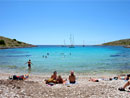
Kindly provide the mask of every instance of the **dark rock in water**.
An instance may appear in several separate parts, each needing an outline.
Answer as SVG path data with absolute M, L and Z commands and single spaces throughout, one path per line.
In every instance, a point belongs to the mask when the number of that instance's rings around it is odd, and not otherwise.
M 121 55 L 110 55 L 110 57 L 119 57 Z

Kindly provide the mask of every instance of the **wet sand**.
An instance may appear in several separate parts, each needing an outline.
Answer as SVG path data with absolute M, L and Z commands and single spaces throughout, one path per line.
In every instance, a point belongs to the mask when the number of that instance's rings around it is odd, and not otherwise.
M 46 76 L 38 75 L 30 75 L 30 76 L 27 80 L 23 81 L 12 80 L 8 80 L 8 78 L 10 74 L 2 73 L 0 73 L 0 98 L 130 98 L 130 91 L 127 87 L 126 91 L 120 92 L 122 91 L 118 91 L 118 88 L 123 86 L 125 82 L 124 80 L 120 80 L 104 81 L 96 82 L 88 81 L 90 77 L 91 76 L 82 76 L 78 75 L 77 78 L 77 83 L 75 84 L 57 84 L 53 86 L 48 86 L 50 85 L 45 84 L 44 80 L 49 78 L 50 75 L 44 75 Z M 64 75 L 63 78 L 66 79 L 68 78 L 67 75 Z M 92 76 L 98 78 L 100 78 L 97 76 Z

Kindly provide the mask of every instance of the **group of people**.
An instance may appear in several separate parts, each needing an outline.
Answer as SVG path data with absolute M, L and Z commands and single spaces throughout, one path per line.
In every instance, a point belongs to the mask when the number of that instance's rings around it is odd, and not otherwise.
M 46 84 L 54 83 L 55 84 L 61 84 L 66 83 L 67 79 L 65 80 L 60 76 L 62 75 L 57 76 L 57 72 L 55 71 L 54 71 L 52 76 L 49 78 L 51 79 L 45 80 Z M 75 76 L 73 71 L 72 70 L 69 76 L 69 83 L 70 83 L 74 84 L 76 81 L 76 76 Z
M 102 80 L 109 80 L 107 81 L 116 80 L 123 80 L 127 81 L 124 85 L 124 86 L 117 89 L 120 91 L 125 91 L 126 87 L 128 87 L 130 84 L 130 74 L 126 74 L 128 75 L 122 75 L 117 77 L 109 78 L 101 78 L 97 79 L 93 78 L 90 78 L 89 81 L 96 82 L 98 82 Z M 130 90 L 130 87 L 129 88 Z
M 124 80 L 128 81 L 130 77 L 130 74 L 126 75 L 122 75 L 117 77 L 109 78 L 103 77 L 98 79 L 94 78 L 90 78 L 89 81 L 96 82 L 98 82 L 102 80 L 108 81 L 115 80 Z
M 51 83 L 56 84 L 62 84 L 67 82 L 67 78 L 65 81 L 61 76 L 62 75 L 57 76 L 57 72 L 55 71 L 54 71 L 52 76 L 49 78 L 51 79 L 45 80 L 46 84 L 53 84 Z M 16 75 L 10 76 L 9 79 L 12 80 L 24 80 L 28 78 L 29 76 L 29 74 L 24 74 L 26 75 L 19 75 L 21 76 Z M 73 71 L 72 70 L 69 76 L 69 83 L 73 84 L 76 83 L 76 76 L 75 76 Z
M 125 91 L 125 88 L 130 85 L 130 79 L 129 81 L 130 77 L 130 74 L 126 75 L 128 76 L 121 76 L 110 78 L 99 78 L 101 79 L 90 78 L 89 81 L 96 82 L 98 82 L 102 80 L 111 80 L 109 81 L 114 80 L 127 80 L 127 83 L 122 87 L 117 90 L 124 91 Z M 50 79 L 46 80 L 45 79 L 46 84 L 51 84 L 49 83 L 57 84 L 61 84 L 66 83 L 67 79 L 66 80 L 62 80 L 64 79 L 60 76 L 62 75 L 57 76 L 57 72 L 55 71 L 54 70 L 53 74 Z M 12 77 L 8 77 L 11 79 L 16 80 L 24 80 L 28 78 L 30 76 L 28 74 L 19 76 L 13 75 Z M 75 83 L 76 81 L 76 76 L 75 76 L 73 71 L 72 70 L 69 76 L 69 83 Z M 31 69 L 31 63 L 32 65 L 31 60 L 30 60 L 24 64 L 28 64 L 28 69 Z
M 95 82 L 99 82 L 101 80 L 110 80 L 110 81 L 114 79 L 115 80 L 119 80 L 117 79 L 122 80 L 127 80 L 127 81 L 123 87 L 118 88 L 118 90 L 123 91 L 125 91 L 125 88 L 129 86 L 130 84 L 130 79 L 129 81 L 130 77 L 130 74 L 126 75 L 128 76 L 121 76 L 110 78 L 104 78 L 100 79 L 90 78 L 89 82 L 90 81 Z M 65 81 L 61 76 L 62 75 L 57 76 L 57 72 L 55 71 L 54 71 L 52 76 L 49 78 L 51 79 L 45 80 L 46 85 L 47 84 L 53 85 L 56 84 L 63 84 L 67 82 L 67 78 Z M 24 80 L 28 78 L 30 76 L 27 74 L 23 75 L 19 75 L 21 76 L 14 75 L 9 77 L 9 79 L 14 80 Z M 76 82 L 76 76 L 75 76 L 73 71 L 71 71 L 71 72 L 68 79 L 69 79 L 69 83 L 71 84 L 75 84 Z M 129 88 L 130 90 L 130 87 Z

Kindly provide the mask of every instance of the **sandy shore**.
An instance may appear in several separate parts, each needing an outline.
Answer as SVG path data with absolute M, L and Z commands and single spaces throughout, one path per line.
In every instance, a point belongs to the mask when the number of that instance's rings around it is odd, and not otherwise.
M 46 84 L 45 84 L 43 80 L 48 79 L 50 75 L 44 75 L 46 76 L 38 75 L 30 75 L 29 79 L 28 79 L 24 81 L 8 80 L 8 76 L 11 74 L 0 73 L 0 98 L 130 98 L 130 91 L 129 89 L 125 89 L 127 90 L 122 92 L 117 90 L 119 89 L 118 88 L 124 85 L 124 83 L 127 83 L 123 80 L 118 80 L 106 81 L 94 82 L 88 81 L 90 77 L 88 76 L 77 76 L 77 83 L 75 84 L 68 84 L 70 85 L 62 84 L 57 84 L 53 86 L 49 86 Z M 64 79 L 68 78 L 67 75 L 64 75 L 63 77 Z M 98 76 L 95 77 L 98 78 Z

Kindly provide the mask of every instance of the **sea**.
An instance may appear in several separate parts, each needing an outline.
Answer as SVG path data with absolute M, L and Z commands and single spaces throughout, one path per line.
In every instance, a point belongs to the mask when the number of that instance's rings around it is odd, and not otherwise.
M 56 71 L 60 73 L 69 73 L 70 71 L 74 71 L 77 73 L 83 74 L 87 73 L 92 74 L 97 74 L 110 73 L 114 74 L 117 73 L 121 73 L 130 72 L 130 48 L 125 48 L 121 46 L 86 46 L 84 47 L 80 46 L 76 46 L 73 48 L 59 46 L 53 45 L 39 45 L 38 47 L 26 48 L 3 49 L 0 49 L 0 70 L 1 72 L 12 73 L 26 73 L 28 72 L 34 74 L 38 74 L 51 73 L 54 71 Z M 28 65 L 25 63 L 30 59 L 32 63 L 31 68 L 32 66 L 31 70 L 28 70 Z

